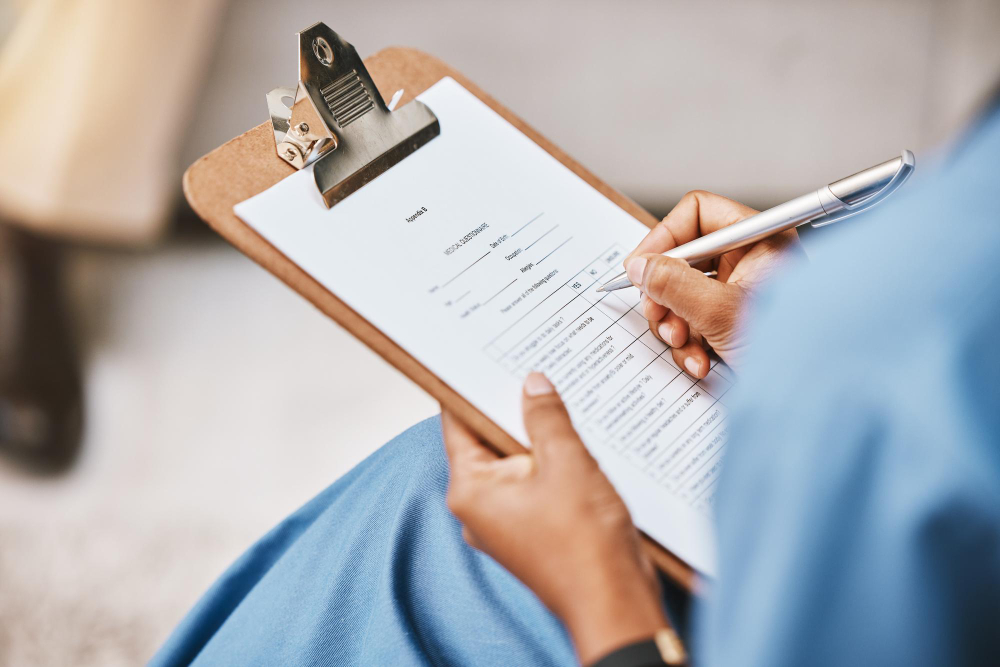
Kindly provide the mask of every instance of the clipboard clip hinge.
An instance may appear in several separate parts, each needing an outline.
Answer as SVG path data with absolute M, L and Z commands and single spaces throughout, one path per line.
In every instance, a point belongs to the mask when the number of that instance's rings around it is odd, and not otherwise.
M 267 94 L 267 101 L 278 157 L 299 170 L 313 163 L 314 179 L 327 207 L 331 207 L 375 178 L 440 134 L 439 121 L 427 106 L 415 99 L 396 111 L 388 108 L 354 47 L 323 23 L 317 23 L 299 33 L 299 80 L 296 88 L 278 87 Z

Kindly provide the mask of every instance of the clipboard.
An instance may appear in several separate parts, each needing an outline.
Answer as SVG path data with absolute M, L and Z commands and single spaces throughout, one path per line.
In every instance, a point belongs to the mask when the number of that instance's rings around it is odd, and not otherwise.
M 291 131 L 286 121 L 271 119 L 209 152 L 188 168 L 183 177 L 183 191 L 192 209 L 223 238 L 274 275 L 390 363 L 464 421 L 476 433 L 506 455 L 525 451 L 521 445 L 447 384 L 254 231 L 234 214 L 233 207 L 288 177 L 308 160 L 293 151 L 279 155 L 283 131 Z M 377 91 L 378 104 L 386 93 L 403 90 L 396 106 L 401 110 L 420 104 L 413 99 L 442 78 L 450 76 L 569 169 L 626 212 L 650 228 L 659 220 L 630 199 L 606 184 L 456 70 L 435 57 L 412 48 L 389 47 L 355 64 L 366 72 Z M 644 534 L 644 547 L 657 568 L 689 592 L 693 590 L 697 575 L 690 566 Z M 312 124 L 302 132 L 303 146 L 322 134 L 323 128 Z M 279 88 L 271 94 L 295 95 L 295 100 L 306 102 L 299 92 Z M 314 42 L 317 59 L 330 55 Z M 328 197 L 323 185 L 318 183 L 329 206 L 336 196 Z

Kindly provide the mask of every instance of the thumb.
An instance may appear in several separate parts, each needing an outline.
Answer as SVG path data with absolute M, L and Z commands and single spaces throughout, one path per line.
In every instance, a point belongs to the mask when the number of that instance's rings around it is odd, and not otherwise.
M 558 459 L 564 462 L 573 458 L 590 460 L 590 456 L 572 424 L 568 411 L 550 381 L 541 373 L 533 372 L 528 375 L 525 381 L 522 399 L 523 418 L 527 433 L 539 465 L 543 467 L 548 463 Z
M 632 258 L 626 268 L 629 278 L 653 301 L 671 310 L 690 324 L 693 329 L 708 337 L 719 336 L 733 330 L 746 294 L 741 287 L 710 278 L 691 266 L 686 261 L 657 254 L 647 254 Z M 641 276 L 640 283 L 634 282 Z

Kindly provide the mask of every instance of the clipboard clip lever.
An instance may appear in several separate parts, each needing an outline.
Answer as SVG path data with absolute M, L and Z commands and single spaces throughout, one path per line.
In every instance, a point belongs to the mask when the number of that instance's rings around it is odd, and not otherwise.
M 267 102 L 278 156 L 297 170 L 313 164 L 315 182 L 328 208 L 350 195 L 440 134 L 439 121 L 426 105 L 414 100 L 395 111 L 388 108 L 354 47 L 323 23 L 317 23 L 299 33 L 299 80 L 296 88 L 278 87 L 267 94 Z

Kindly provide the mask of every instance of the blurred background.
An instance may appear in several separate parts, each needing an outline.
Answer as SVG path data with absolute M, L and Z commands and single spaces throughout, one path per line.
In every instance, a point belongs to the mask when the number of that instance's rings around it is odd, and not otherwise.
M 1000 77 L 1000 2 L 990 0 L 617 2 L 583 0 L 478 2 L 193 0 L 0 0 L 0 665 L 125 665 L 145 661 L 214 578 L 257 537 L 393 435 L 438 409 L 419 389 L 274 279 L 216 238 L 187 209 L 180 191 L 180 174 L 197 157 L 267 118 L 264 92 L 297 81 L 295 32 L 321 19 L 353 43 L 364 57 L 390 45 L 417 46 L 456 67 L 598 175 L 660 216 L 687 190 L 702 187 L 763 208 L 911 148 L 925 161 L 956 135 Z

